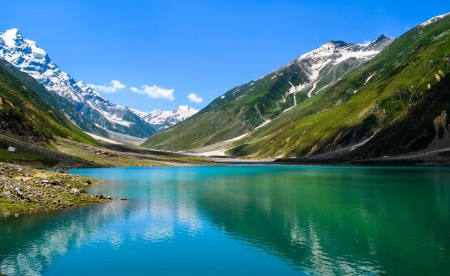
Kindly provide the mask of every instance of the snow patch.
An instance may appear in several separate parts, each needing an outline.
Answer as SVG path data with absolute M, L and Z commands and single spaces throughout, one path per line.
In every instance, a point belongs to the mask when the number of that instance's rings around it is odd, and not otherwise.
M 251 132 L 248 132 L 244 134 L 228 140 L 224 141 L 225 142 L 232 142 L 237 141 L 243 138 Z
M 434 17 L 423 23 L 418 26 L 423 27 L 424 27 L 441 19 L 449 15 L 450 15 L 450 13 L 445 13 L 447 14 L 444 14 Z
M 20 34 L 18 30 L 19 29 L 14 28 L 13 29 L 5 31 L 2 35 L 0 32 L 0 37 L 2 38 L 4 42 L 9 48 L 13 48 L 15 46 L 16 42 L 16 40 Z
M 131 108 L 127 108 L 136 115 L 141 118 L 141 119 L 149 114 L 148 112 L 143 112 L 136 109 Z
M 262 124 L 255 128 L 255 130 L 260 128 L 269 123 L 270 122 L 272 121 L 270 120 L 268 120 L 262 123 Z
M 298 86 L 294 86 L 291 82 L 288 83 L 292 86 L 291 87 L 288 92 L 290 94 L 298 92 L 302 90 L 305 86 L 304 84 L 299 84 Z
M 352 146 L 349 151 L 352 151 L 359 147 L 364 145 L 372 139 L 377 133 L 378 132 L 374 132 L 374 134 L 372 136 L 365 140 L 359 143 Z
M 123 144 L 116 141 L 100 136 L 87 132 L 85 132 L 85 133 L 98 140 L 113 144 L 118 144 L 122 145 Z
M 250 133 L 252 132 L 248 132 L 244 134 L 228 140 L 227 140 L 223 142 L 232 142 L 237 141 L 245 137 L 246 136 Z M 258 129 L 267 124 L 272 120 L 268 120 L 264 122 L 260 125 L 254 129 L 254 130 Z
M 377 72 L 374 73 L 367 78 L 364 84 L 364 87 L 368 82 L 376 73 Z

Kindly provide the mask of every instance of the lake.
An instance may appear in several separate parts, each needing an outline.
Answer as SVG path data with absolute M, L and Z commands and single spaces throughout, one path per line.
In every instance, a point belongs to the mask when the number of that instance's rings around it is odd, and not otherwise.
M 39 214 L 25 215 L 0 220 L 0 274 L 15 275 L 272 275 L 450 275 L 450 167 L 361 167 L 339 166 L 207 166 L 195 167 L 72 169 L 71 173 L 106 180 L 87 190 L 91 193 L 112 195 L 114 202 Z M 120 201 L 123 196 L 129 200 Z

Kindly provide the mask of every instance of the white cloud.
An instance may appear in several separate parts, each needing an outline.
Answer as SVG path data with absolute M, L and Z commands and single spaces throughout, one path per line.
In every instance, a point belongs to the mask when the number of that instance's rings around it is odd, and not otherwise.
M 133 92 L 140 94 L 145 95 L 152 98 L 161 98 L 170 100 L 174 100 L 175 99 L 173 95 L 174 89 L 166 89 L 159 87 L 155 85 L 151 86 L 144 85 L 140 87 L 143 89 L 137 89 L 136 87 L 132 87 L 130 90 Z
M 113 93 L 126 88 L 126 86 L 119 81 L 117 80 L 112 80 L 110 86 L 101 85 L 87 84 L 93 89 L 101 92 L 112 93 Z
M 192 102 L 196 103 L 200 103 L 204 100 L 202 98 L 197 95 L 193 93 L 190 93 L 187 98 Z

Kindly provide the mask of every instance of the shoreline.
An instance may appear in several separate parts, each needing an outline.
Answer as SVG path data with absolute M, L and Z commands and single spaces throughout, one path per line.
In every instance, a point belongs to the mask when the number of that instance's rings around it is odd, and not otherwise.
M 23 214 L 49 211 L 101 203 L 111 202 L 112 198 L 105 195 L 94 195 L 86 193 L 85 188 L 90 187 L 100 180 L 92 179 L 68 173 L 52 172 L 48 169 L 56 169 L 50 167 L 46 170 L 33 168 L 25 162 L 21 164 L 5 163 L 0 162 L 0 219 Z M 294 165 L 359 166 L 450 166 L 450 147 L 438 150 L 417 152 L 398 156 L 387 156 L 375 158 L 359 158 L 331 153 L 305 157 L 291 158 L 283 158 L 272 160 L 261 160 L 241 159 L 230 157 L 210 157 L 208 161 L 202 160 L 185 160 L 176 154 L 176 158 L 160 158 L 152 156 L 154 162 L 156 158 L 166 166 L 238 166 L 281 165 L 290 166 Z M 91 151 L 98 156 L 99 152 L 109 158 L 123 152 L 124 148 L 116 148 Z M 118 164 L 106 166 L 94 163 L 100 167 L 129 167 L 137 164 L 125 162 L 125 164 Z M 151 150 L 136 148 L 134 152 L 140 154 L 154 152 Z M 65 166 L 69 168 L 85 168 L 79 164 L 76 166 Z M 138 167 L 155 165 L 142 162 Z M 87 162 L 86 168 L 93 168 L 92 163 Z M 162 151 L 158 152 L 163 156 L 168 153 Z M 140 157 L 145 160 L 145 157 L 141 155 Z

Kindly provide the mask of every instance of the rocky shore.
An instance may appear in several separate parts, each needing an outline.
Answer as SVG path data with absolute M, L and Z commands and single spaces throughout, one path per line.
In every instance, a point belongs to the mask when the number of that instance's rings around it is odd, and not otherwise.
M 4 163 L 0 163 L 0 217 L 17 216 L 21 214 L 55 210 L 78 206 L 83 206 L 92 204 L 110 202 L 112 198 L 105 195 L 91 195 L 86 193 L 85 188 L 90 186 L 99 180 L 78 176 L 72 175 L 66 172 L 50 172 L 42 170 L 33 169 L 28 167 Z

